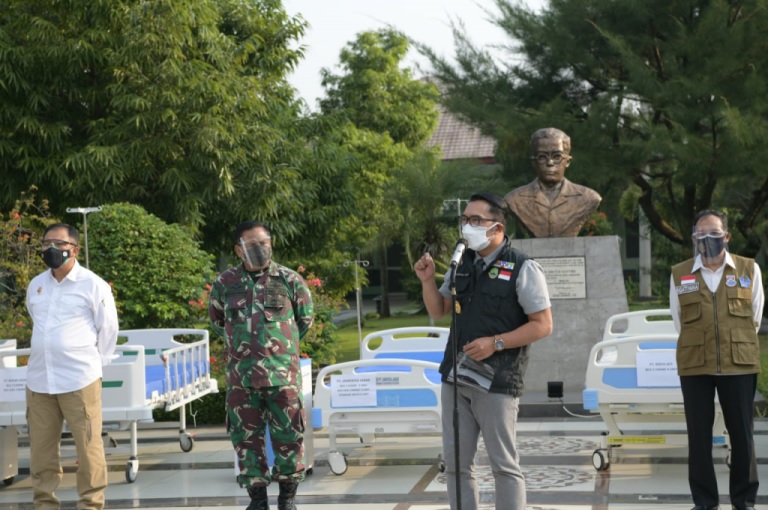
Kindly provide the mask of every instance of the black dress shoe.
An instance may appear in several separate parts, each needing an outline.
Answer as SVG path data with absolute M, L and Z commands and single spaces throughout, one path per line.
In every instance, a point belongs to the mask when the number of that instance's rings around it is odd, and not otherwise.
M 732 506 L 732 509 L 735 510 L 755 510 L 755 507 L 749 506 L 751 507 L 741 507 L 741 508 L 734 506 Z
M 697 505 L 690 510 L 720 510 L 720 505 L 710 506 Z

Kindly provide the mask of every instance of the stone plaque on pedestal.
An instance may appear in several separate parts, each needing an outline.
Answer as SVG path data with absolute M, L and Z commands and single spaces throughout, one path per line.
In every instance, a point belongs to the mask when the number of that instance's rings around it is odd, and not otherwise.
M 606 320 L 612 315 L 628 311 L 620 253 L 620 241 L 618 236 L 538 238 L 512 240 L 512 246 L 538 261 L 544 270 L 552 303 L 553 334 L 531 345 L 529 362 L 525 377 L 525 391 L 546 392 L 548 381 L 562 381 L 566 392 L 581 392 L 584 386 L 588 357 L 592 346 L 601 340 Z

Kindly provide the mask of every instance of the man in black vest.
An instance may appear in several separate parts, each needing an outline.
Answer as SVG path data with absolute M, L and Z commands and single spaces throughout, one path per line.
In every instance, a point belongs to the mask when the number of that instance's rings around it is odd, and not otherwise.
M 731 445 L 731 460 L 729 493 L 733 510 L 754 510 L 759 482 L 753 436 L 754 399 L 760 367 L 760 347 L 757 333 L 762 317 L 764 298 L 760 268 L 753 259 L 730 254 L 726 246 L 730 238 L 726 215 L 720 211 L 704 210 L 695 216 L 693 232 L 694 257 L 672 267 L 670 287 L 670 311 L 679 334 L 676 357 L 681 384 L 687 428 L 689 449 L 688 468 L 689 484 L 696 510 L 719 510 L 719 495 L 712 455 L 713 430 L 715 414 L 714 398 L 717 391 Z
M 525 484 L 515 443 L 518 408 L 530 344 L 552 333 L 551 305 L 543 272 L 538 263 L 511 247 L 505 234 L 506 206 L 501 197 L 490 192 L 472 195 L 461 219 L 462 233 L 468 247 L 456 269 L 457 312 L 455 334 L 448 343 L 440 370 L 442 377 L 443 446 L 451 508 L 457 508 L 455 448 L 459 448 L 461 510 L 478 510 L 479 496 L 474 471 L 474 460 L 480 432 L 483 437 L 495 481 L 496 510 L 524 510 L 526 506 Z M 413 266 L 422 284 L 423 299 L 431 318 L 439 319 L 451 311 L 452 301 L 450 287 L 451 269 L 446 275 L 444 284 L 438 289 L 435 280 L 435 263 L 427 252 Z M 454 440 L 453 416 L 454 412 L 453 363 L 453 341 L 457 342 L 459 352 L 458 427 L 460 434 L 458 445 Z M 474 364 L 479 371 L 465 371 Z

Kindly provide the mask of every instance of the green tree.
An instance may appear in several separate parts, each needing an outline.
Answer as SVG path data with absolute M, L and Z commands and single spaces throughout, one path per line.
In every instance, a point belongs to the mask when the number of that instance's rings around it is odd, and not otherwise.
M 6 0 L 0 13 L 0 145 L 0 206 L 8 207 L 22 190 L 35 183 L 42 198 L 56 198 L 55 214 L 68 206 L 89 206 L 122 201 L 136 203 L 169 222 L 179 223 L 195 230 L 208 223 L 213 236 L 221 231 L 219 218 L 225 221 L 263 209 L 273 211 L 287 198 L 298 173 L 286 170 L 279 157 L 287 143 L 281 129 L 299 110 L 284 76 L 299 62 L 303 50 L 295 44 L 306 26 L 301 19 L 287 16 L 279 0 L 216 0 L 98 1 Z M 256 186 L 270 193 L 253 193 Z
M 365 251 L 378 253 L 381 259 L 380 274 L 382 289 L 381 316 L 389 316 L 387 261 L 387 249 L 400 234 L 403 219 L 399 211 L 391 206 L 402 190 L 396 176 L 417 149 L 425 143 L 434 129 L 437 119 L 436 102 L 439 90 L 431 83 L 414 79 L 410 69 L 401 69 L 400 65 L 408 50 L 410 43 L 404 35 L 391 29 L 360 33 L 340 54 L 341 74 L 336 75 L 326 68 L 322 73 L 326 96 L 320 103 L 322 113 L 350 122 L 346 130 L 360 168 L 356 189 L 360 200 L 354 230 L 363 241 L 356 244 Z
M 90 268 L 112 286 L 117 304 L 121 329 L 199 327 L 207 324 L 207 289 L 214 276 L 212 258 L 202 250 L 189 232 L 178 225 L 166 223 L 137 205 L 120 203 L 105 206 L 100 213 L 89 215 L 88 236 Z
M 516 169 L 527 168 L 528 138 L 535 129 L 553 125 L 571 134 L 576 155 L 568 176 L 610 195 L 614 189 L 625 190 L 622 209 L 630 215 L 639 204 L 655 230 L 680 246 L 689 247 L 689 232 L 695 212 L 710 207 L 726 208 L 751 253 L 758 251 L 758 227 L 765 224 L 765 205 L 768 200 L 768 178 L 761 163 L 768 155 L 764 139 L 768 124 L 768 47 L 764 35 L 768 29 L 768 10 L 764 1 L 683 0 L 638 0 L 615 2 L 596 0 L 554 0 L 539 13 L 507 0 L 493 0 L 498 11 L 492 21 L 506 32 L 508 54 L 500 55 L 474 45 L 467 34 L 456 29 L 456 63 L 447 61 L 422 44 L 421 50 L 429 56 L 438 78 L 448 86 L 445 105 L 499 140 L 499 156 L 511 178 Z
M 380 133 L 387 133 L 395 143 L 402 143 L 413 150 L 426 142 L 434 129 L 438 115 L 435 105 L 438 98 L 438 89 L 429 82 L 414 79 L 410 68 L 399 68 L 410 46 L 408 39 L 400 32 L 390 29 L 364 32 L 340 52 L 340 66 L 343 74 L 336 75 L 326 68 L 322 70 L 322 83 L 326 91 L 326 97 L 319 102 L 323 113 L 339 112 L 358 128 Z
M 32 325 L 26 307 L 26 291 L 31 279 L 46 269 L 40 255 L 40 243 L 45 227 L 57 221 L 49 216 L 47 201 L 39 201 L 35 195 L 35 187 L 23 192 L 12 208 L 5 214 L 0 213 L 0 339 L 17 339 L 19 348 L 29 347 L 31 337 Z

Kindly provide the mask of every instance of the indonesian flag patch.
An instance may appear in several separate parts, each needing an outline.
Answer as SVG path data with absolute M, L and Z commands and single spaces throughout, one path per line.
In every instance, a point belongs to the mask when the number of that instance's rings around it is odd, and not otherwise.
M 696 281 L 696 277 L 693 275 L 687 275 L 681 277 L 681 284 L 684 285 L 694 284 Z

